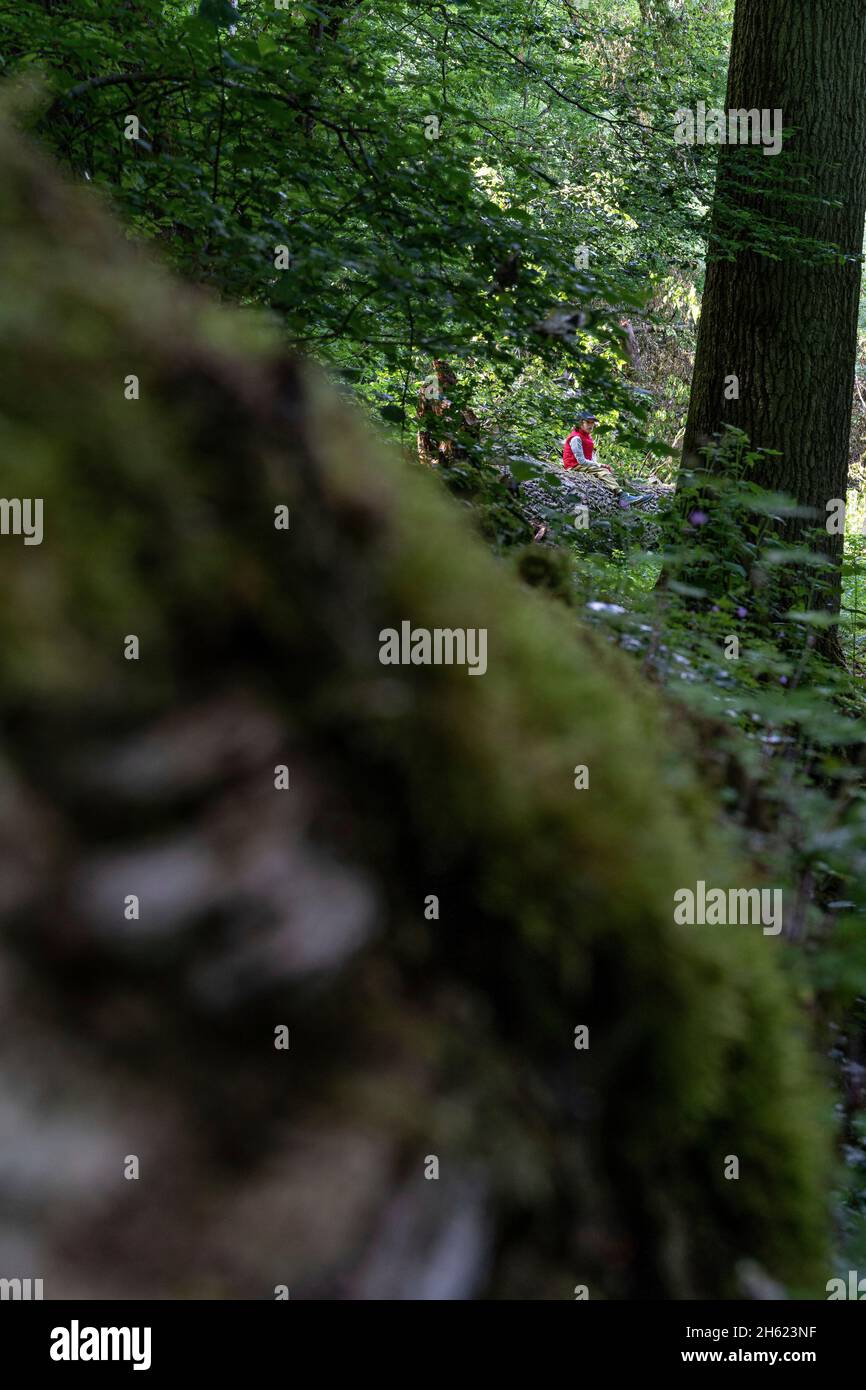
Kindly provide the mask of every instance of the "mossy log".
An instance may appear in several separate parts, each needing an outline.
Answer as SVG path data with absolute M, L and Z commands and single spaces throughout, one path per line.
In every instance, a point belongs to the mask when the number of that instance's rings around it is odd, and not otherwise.
M 824 1279 L 829 1094 L 816 1077 L 778 957 L 785 945 L 755 928 L 677 927 L 672 894 L 700 879 L 722 887 L 743 882 L 736 857 L 666 735 L 660 708 L 624 660 L 490 557 L 429 471 L 393 457 L 316 371 L 283 354 L 274 326 L 213 305 L 173 282 L 124 240 L 91 192 L 70 189 L 8 125 L 0 131 L 0 442 L 6 498 L 43 498 L 44 540 L 0 535 L 3 752 L 0 804 L 3 1035 L 0 1098 L 7 1136 L 0 1171 L 0 1276 L 43 1276 L 46 1297 L 269 1297 L 282 1285 L 296 1298 L 572 1298 L 579 1284 L 594 1298 L 738 1297 L 743 1260 L 799 1291 L 820 1292 Z M 472 679 L 465 666 L 382 666 L 379 632 L 407 620 L 417 628 L 486 629 L 487 673 Z M 575 790 L 575 765 L 589 768 L 589 790 Z M 739 1156 L 740 1179 L 725 1179 L 726 1156 Z

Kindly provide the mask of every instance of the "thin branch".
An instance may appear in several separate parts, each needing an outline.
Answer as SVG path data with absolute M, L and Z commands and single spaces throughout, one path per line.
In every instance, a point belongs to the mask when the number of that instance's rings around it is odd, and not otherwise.
M 594 118 L 616 127 L 621 126 L 629 126 L 638 130 L 644 135 L 657 133 L 653 128 L 627 118 L 614 119 L 592 110 L 575 98 L 571 97 L 556 86 L 537 69 L 535 65 L 528 62 L 508 47 L 498 42 L 489 35 L 465 22 L 457 20 L 458 26 L 504 54 L 521 67 L 530 75 L 535 77 L 557 97 Z
M 218 127 L 214 161 L 212 191 L 212 202 L 216 205 L 218 194 L 220 166 L 225 116 L 226 100 L 222 45 L 218 33 L 216 39 L 220 62 L 220 97 Z
M 114 85 L 142 85 L 162 82 L 177 86 L 189 85 L 187 79 L 169 78 L 159 73 L 139 73 L 110 74 L 89 79 L 76 85 L 57 95 L 52 102 L 48 114 L 58 107 L 75 100 L 91 91 Z
M 340 126 L 321 115 L 319 108 L 305 106 L 295 98 L 281 92 L 276 92 L 250 87 L 243 83 L 227 78 L 224 85 L 228 88 L 238 90 L 249 95 L 277 101 L 288 106 L 294 111 L 304 113 L 310 113 L 319 124 L 335 133 L 346 133 L 355 136 L 356 132 L 354 128 L 348 128 Z M 364 133 L 373 133 L 369 128 L 357 127 Z

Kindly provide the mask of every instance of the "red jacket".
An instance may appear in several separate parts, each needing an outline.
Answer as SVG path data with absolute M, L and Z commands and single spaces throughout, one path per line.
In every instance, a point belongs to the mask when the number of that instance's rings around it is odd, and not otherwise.
M 571 446 L 571 441 L 575 436 L 579 436 L 585 457 L 588 463 L 592 460 L 594 451 L 594 442 L 589 433 L 584 430 L 575 429 L 569 435 L 564 443 L 562 456 L 564 467 L 568 469 L 579 467 L 579 463 L 575 456 Z

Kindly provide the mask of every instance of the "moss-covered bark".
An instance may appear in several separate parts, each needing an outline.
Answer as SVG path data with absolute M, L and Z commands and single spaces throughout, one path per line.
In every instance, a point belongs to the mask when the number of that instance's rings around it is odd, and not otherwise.
M 800 1289 L 823 1287 L 826 1144 L 818 1089 L 776 959 L 784 947 L 755 928 L 676 927 L 672 894 L 698 881 L 748 886 L 663 735 L 659 710 L 623 662 L 489 559 L 431 477 L 390 457 L 313 372 L 282 356 L 269 329 L 196 300 L 137 258 L 87 195 L 71 192 L 7 129 L 0 134 L 0 431 L 6 496 L 44 498 L 44 544 L 0 537 L 2 697 L 6 718 L 2 796 L 4 987 L 9 1028 L 0 1063 L 0 1101 L 16 1118 L 1 1207 L 3 1275 L 40 1273 L 47 1295 L 268 1296 L 281 1283 L 296 1297 L 569 1297 L 580 1283 L 595 1297 L 737 1296 L 737 1262 L 748 1257 Z M 486 628 L 489 670 L 379 664 L 379 631 L 409 619 L 415 627 Z M 128 1154 L 142 1161 L 137 1183 L 120 1177 Z M 590 767 L 590 790 L 574 790 L 574 765 Z M 140 660 L 123 660 L 126 635 L 140 637 Z M 292 1030 L 288 1052 L 273 1048 L 276 1025 Z M 124 919 L 126 895 L 140 896 L 140 920 Z M 274 766 L 286 763 L 292 785 L 274 790 Z M 740 1156 L 740 1181 L 723 1177 L 728 1154 Z M 290 507 L 290 530 L 274 528 L 276 506 Z M 124 378 L 135 374 L 141 399 L 125 400 Z M 572 1045 L 579 1024 L 590 1027 L 588 1051 Z M 429 1155 L 439 1157 L 439 1182 L 423 1177 Z M 439 897 L 439 920 L 424 918 L 429 895 Z

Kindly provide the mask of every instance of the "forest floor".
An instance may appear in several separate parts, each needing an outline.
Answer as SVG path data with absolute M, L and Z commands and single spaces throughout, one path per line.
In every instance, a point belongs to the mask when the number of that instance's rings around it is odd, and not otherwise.
M 542 528 L 546 526 L 550 510 L 580 517 L 580 508 L 587 508 L 581 519 L 574 523 L 579 527 L 591 526 L 599 521 L 622 518 L 630 513 L 642 516 L 657 514 L 665 501 L 675 491 L 672 484 L 640 482 L 622 484 L 623 491 L 618 495 L 591 475 L 562 469 L 557 473 L 550 471 L 543 481 L 529 481 L 521 484 L 520 493 L 525 513 Z M 544 541 L 548 536 L 543 531 L 536 538 Z M 640 499 L 629 501 L 626 494 L 633 498 L 638 494 Z

